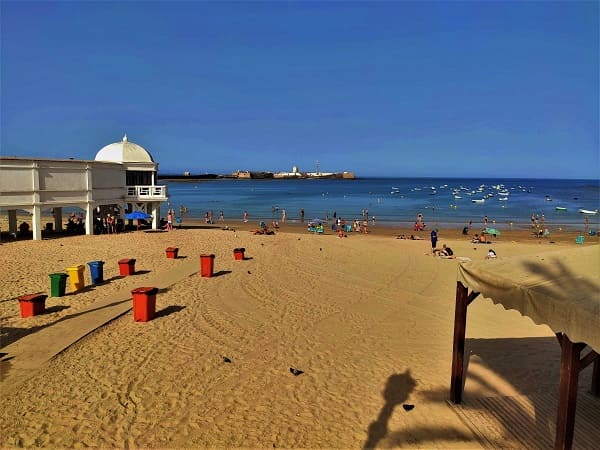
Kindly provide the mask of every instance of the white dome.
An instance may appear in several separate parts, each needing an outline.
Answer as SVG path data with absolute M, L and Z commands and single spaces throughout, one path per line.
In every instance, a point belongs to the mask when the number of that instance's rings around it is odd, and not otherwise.
M 102 148 L 96 155 L 95 160 L 98 161 L 123 162 L 154 162 L 154 161 L 150 153 L 142 147 L 134 143 L 127 140 L 127 135 L 125 135 L 122 141 L 110 144 Z

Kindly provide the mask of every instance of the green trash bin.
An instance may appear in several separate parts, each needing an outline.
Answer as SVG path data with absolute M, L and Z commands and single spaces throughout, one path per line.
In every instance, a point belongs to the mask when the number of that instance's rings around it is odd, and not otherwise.
M 66 287 L 66 280 L 68 276 L 66 273 L 53 273 L 49 274 L 51 281 L 51 297 L 61 297 L 65 295 Z

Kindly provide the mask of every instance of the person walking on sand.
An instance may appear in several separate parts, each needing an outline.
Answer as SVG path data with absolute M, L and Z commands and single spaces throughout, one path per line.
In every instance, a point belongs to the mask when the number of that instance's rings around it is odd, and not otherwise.
M 171 210 L 169 210 L 167 216 L 167 231 L 173 231 L 173 214 Z
M 286 222 L 287 214 L 286 216 L 286 211 L 284 208 L 282 211 L 282 216 L 281 220 L 283 224 L 284 223 Z
M 437 231 L 434 229 L 432 229 L 431 234 L 431 240 L 432 250 L 432 254 L 435 255 L 435 251 L 437 243 L 438 238 Z
M 248 222 L 249 215 L 247 211 L 244 211 L 243 218 L 243 222 Z
M 223 222 L 224 222 L 224 214 L 222 210 L 219 212 L 218 221 Z

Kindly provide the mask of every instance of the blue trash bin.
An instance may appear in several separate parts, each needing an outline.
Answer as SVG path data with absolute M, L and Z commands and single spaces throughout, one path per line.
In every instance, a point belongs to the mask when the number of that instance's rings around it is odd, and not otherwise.
M 90 269 L 91 279 L 91 284 L 97 284 L 103 282 L 103 267 L 104 261 L 92 261 L 88 263 Z

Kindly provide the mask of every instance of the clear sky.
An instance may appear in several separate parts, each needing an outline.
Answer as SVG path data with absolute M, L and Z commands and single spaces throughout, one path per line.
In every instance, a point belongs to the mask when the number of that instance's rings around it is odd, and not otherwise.
M 121 140 L 123 135 L 150 151 L 162 172 L 227 173 L 237 169 L 286 171 L 296 164 L 302 171 L 314 171 L 317 159 L 321 171 L 353 171 L 359 176 L 430 176 L 599 178 L 599 2 L 585 2 L 356 2 L 248 2 L 21 2 L 1 1 L 1 154 L 32 157 L 92 159 L 102 146 Z

